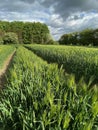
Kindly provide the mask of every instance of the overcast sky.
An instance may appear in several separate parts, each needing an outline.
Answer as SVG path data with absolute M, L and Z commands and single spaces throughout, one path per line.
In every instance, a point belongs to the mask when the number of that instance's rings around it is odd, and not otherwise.
M 55 39 L 59 39 L 62 34 L 71 32 L 75 31 L 79 31 L 84 29 L 87 28 L 98 28 L 98 0 L 0 0 L 0 20 L 19 21 L 29 21 L 33 22 L 33 21 L 37 22 L 38 21 L 47 24 L 51 32 L 51 33 Z

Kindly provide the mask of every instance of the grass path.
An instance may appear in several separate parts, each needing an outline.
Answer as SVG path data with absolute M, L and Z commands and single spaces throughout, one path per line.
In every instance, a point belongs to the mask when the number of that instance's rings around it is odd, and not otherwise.
M 4 78 L 7 70 L 9 66 L 14 55 L 16 51 L 15 49 L 14 52 L 11 54 L 9 56 L 4 63 L 4 64 L 2 68 L 1 70 L 0 68 L 0 88 L 2 88 L 4 84 L 5 80 L 5 78 Z

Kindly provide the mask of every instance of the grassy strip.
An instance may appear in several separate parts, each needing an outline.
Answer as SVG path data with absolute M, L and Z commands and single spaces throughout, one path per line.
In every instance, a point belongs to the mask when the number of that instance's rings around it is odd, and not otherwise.
M 8 46 L 2 45 L 0 45 L 0 68 L 1 70 L 3 66 L 5 61 L 12 52 L 14 51 L 15 47 L 14 46 L 10 46 L 6 45 Z
M 41 57 L 49 62 L 53 62 L 58 63 L 59 66 L 63 65 L 63 66 L 66 71 L 66 72 L 75 74 L 77 80 L 78 78 L 78 80 L 83 76 L 85 80 L 85 81 L 89 81 L 90 78 L 93 77 L 95 82 L 98 82 L 98 49 L 92 48 L 81 47 L 65 46 L 57 46 L 53 45 L 55 46 L 47 45 L 48 46 L 44 45 L 32 45 L 34 46 L 30 45 L 32 46 L 26 46 L 39 56 L 41 56 Z
M 0 130 L 90 130 L 97 129 L 98 127 L 98 90 L 96 85 L 92 89 L 88 90 L 89 86 L 88 86 L 82 81 L 77 84 L 75 83 L 74 76 L 70 75 L 70 76 L 65 75 L 63 69 L 58 69 L 58 66 L 55 64 L 48 64 L 38 57 L 31 52 L 21 47 L 17 51 L 16 55 L 14 58 L 13 64 L 8 74 L 9 78 L 8 77 L 7 89 L 3 90 L 0 96 Z

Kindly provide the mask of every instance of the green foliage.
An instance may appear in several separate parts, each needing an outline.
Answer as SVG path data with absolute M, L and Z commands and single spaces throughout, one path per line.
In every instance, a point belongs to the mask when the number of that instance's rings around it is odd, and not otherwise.
M 29 44 L 33 43 L 33 39 L 32 35 L 33 37 L 32 32 L 32 25 L 27 23 L 25 23 L 23 29 L 22 33 L 23 43 L 25 44 Z
M 15 21 L 13 22 L 11 22 L 10 25 L 10 30 L 7 30 L 7 32 L 13 32 L 17 34 L 18 35 L 19 43 L 23 43 L 22 33 L 23 29 L 23 24 L 24 26 L 23 22 Z
M 79 45 L 90 46 L 88 45 L 94 46 L 92 45 L 97 46 L 98 46 L 98 29 L 92 30 L 94 29 L 86 29 L 80 32 L 76 32 L 62 35 L 60 39 L 59 38 L 59 43 L 65 45 L 71 45 L 69 44 L 74 45 Z
M 4 30 L 3 32 L 0 28 L 0 44 L 3 44 L 3 42 Z
M 25 22 L 20 22 L 16 21 L 12 22 L 0 21 L 0 28 L 1 32 L 12 32 L 17 34 L 18 35 L 19 43 L 29 44 L 33 43 L 42 44 L 46 44 L 49 37 L 48 37 L 50 34 L 49 30 L 46 24 L 43 24 L 39 22 L 35 23 L 36 22 L 32 23 L 33 22 L 27 22 L 23 23 Z
M 81 32 L 80 33 L 80 39 L 79 42 L 80 40 L 80 45 L 89 45 L 89 44 L 93 45 L 94 37 L 94 31 L 91 29 L 86 29 Z
M 19 43 L 17 34 L 16 34 L 12 32 L 8 32 L 7 34 L 6 32 L 3 38 L 4 45 L 5 44 L 18 44 Z
M 0 39 L 0 44 L 3 44 L 3 40 L 1 36 Z
M 98 45 L 98 29 L 97 29 L 95 30 L 94 31 L 94 41 L 93 45 L 96 46 Z
M 61 67 L 59 70 L 57 64 L 48 64 L 44 61 L 35 55 L 30 51 L 24 48 L 20 47 L 17 51 L 16 55 L 14 58 L 13 64 L 8 74 L 7 88 L 1 92 L 0 97 L 0 129 L 3 130 L 85 130 L 89 129 L 90 130 L 97 129 L 98 125 L 98 90 L 97 86 L 95 86 L 91 89 L 89 89 L 89 85 L 87 85 L 82 81 L 81 81 L 77 84 L 75 83 L 75 79 L 73 75 L 65 75 L 64 71 Z
M 64 36 L 63 34 L 59 40 L 59 43 L 65 45 L 69 44 L 68 43 L 68 34 L 64 34 Z
M 50 40 L 46 43 L 49 45 L 59 45 L 59 43 L 53 40 Z

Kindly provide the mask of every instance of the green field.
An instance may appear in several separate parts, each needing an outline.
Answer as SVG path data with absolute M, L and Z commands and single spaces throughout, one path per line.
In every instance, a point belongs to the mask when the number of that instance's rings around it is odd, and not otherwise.
M 98 48 L 89 48 L 85 47 L 71 46 L 64 46 L 46 45 L 48 46 L 44 45 L 32 45 L 34 46 L 30 45 L 32 46 L 26 46 L 36 54 L 41 57 L 45 60 L 49 62 L 50 63 L 56 63 L 60 66 L 63 65 L 63 67 L 67 73 L 75 74 L 77 80 L 81 79 L 81 77 L 84 77 L 85 81 L 89 81 L 90 78 L 93 77 L 96 83 L 98 80 Z
M 0 68 L 1 70 L 3 66 L 5 61 L 6 61 L 10 54 L 14 51 L 15 47 L 11 46 L 8 46 L 0 45 Z
M 98 130 L 98 88 L 97 84 L 96 84 L 90 88 L 91 83 L 92 81 L 86 84 L 83 79 L 77 82 L 75 80 L 75 76 L 81 77 L 82 76 L 87 77 L 87 81 L 91 76 L 94 76 L 97 82 L 98 70 L 98 49 L 80 47 L 62 46 L 53 46 L 37 45 L 28 46 L 29 50 L 25 47 L 19 46 L 13 59 L 10 67 L 7 74 L 6 73 L 7 81 L 5 84 L 5 89 L 1 90 L 0 97 L 0 130 Z M 40 56 L 44 59 L 42 59 L 36 55 Z M 59 67 L 62 66 L 64 67 Z

